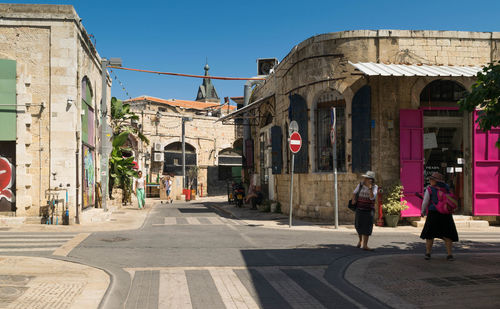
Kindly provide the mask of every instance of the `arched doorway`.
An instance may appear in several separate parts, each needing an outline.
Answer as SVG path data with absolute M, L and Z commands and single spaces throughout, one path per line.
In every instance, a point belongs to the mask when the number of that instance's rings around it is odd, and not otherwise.
M 466 95 L 466 90 L 462 85 L 454 81 L 448 80 L 435 80 L 427 85 L 422 91 L 420 95 L 420 107 L 422 111 L 423 119 L 423 140 L 424 186 L 428 186 L 428 177 L 434 172 L 438 172 L 444 175 L 447 184 L 450 185 L 452 191 L 459 197 L 461 206 L 463 206 L 464 196 L 464 171 L 465 167 L 464 150 L 468 129 L 467 124 L 467 119 L 464 115 L 458 108 L 457 102 Z
M 242 151 L 232 148 L 226 148 L 219 151 L 217 155 L 217 160 L 218 164 L 215 166 L 209 166 L 207 172 L 207 193 L 210 195 L 223 195 L 227 193 L 227 186 L 233 181 L 241 181 L 242 165 Z
M 182 142 L 174 142 L 164 147 L 164 157 L 163 174 L 167 174 L 175 176 L 182 176 Z M 188 143 L 185 143 L 185 156 L 186 176 L 190 167 L 197 166 L 197 157 L 196 150 L 193 146 Z M 196 185 L 196 178 L 194 181 L 194 185 Z M 189 180 L 186 181 L 189 183 Z

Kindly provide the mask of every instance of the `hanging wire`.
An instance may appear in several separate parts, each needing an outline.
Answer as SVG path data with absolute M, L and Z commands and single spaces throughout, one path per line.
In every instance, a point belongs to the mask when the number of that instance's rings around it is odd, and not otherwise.
M 114 76 L 114 80 L 116 80 L 119 84 L 121 88 L 129 99 L 132 99 L 125 87 L 123 83 L 120 80 L 116 74 L 111 68 L 110 71 L 113 75 Z
M 220 80 L 265 80 L 265 78 L 257 77 L 248 78 L 232 77 L 209 76 L 200 75 L 186 74 L 180 73 L 164 72 L 147 70 L 137 69 L 124 67 L 110 66 L 106 66 L 109 68 L 124 70 L 134 71 L 139 72 L 150 73 L 162 75 L 168 75 L 184 77 L 202 78 L 206 78 Z

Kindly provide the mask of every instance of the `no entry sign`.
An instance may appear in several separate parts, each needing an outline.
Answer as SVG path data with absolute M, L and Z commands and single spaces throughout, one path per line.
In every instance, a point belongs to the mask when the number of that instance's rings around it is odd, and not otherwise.
M 291 152 L 295 154 L 296 153 L 300 151 L 302 143 L 302 140 L 300 134 L 297 132 L 295 132 L 291 134 L 290 138 L 289 145 Z

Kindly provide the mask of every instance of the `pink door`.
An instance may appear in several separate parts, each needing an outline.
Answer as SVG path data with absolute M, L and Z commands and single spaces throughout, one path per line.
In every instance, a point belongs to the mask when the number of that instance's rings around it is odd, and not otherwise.
M 477 118 L 477 111 L 474 115 L 474 129 L 473 140 L 474 146 L 473 167 L 473 209 L 474 215 L 492 215 L 496 216 L 500 215 L 500 150 L 494 145 L 500 136 L 500 128 L 495 128 L 483 133 L 476 122 Z
M 402 217 L 409 217 L 420 216 L 421 203 L 421 199 L 416 196 L 416 192 L 423 195 L 424 174 L 423 147 L 423 114 L 422 110 L 400 110 L 400 179 L 404 188 L 405 199 L 408 203 L 409 208 L 402 212 Z

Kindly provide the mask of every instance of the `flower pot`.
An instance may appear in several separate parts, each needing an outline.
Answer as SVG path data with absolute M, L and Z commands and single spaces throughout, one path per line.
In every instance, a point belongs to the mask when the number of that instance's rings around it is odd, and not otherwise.
M 399 214 L 395 215 L 391 215 L 385 214 L 384 217 L 386 224 L 389 227 L 396 227 L 400 218 L 400 216 Z

